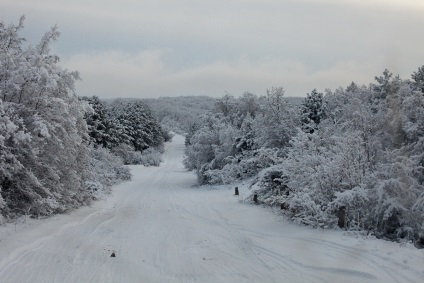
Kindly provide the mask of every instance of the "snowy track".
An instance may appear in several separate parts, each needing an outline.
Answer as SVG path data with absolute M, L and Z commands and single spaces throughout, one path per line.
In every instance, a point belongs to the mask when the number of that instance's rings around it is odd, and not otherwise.
M 158 168 L 133 167 L 133 181 L 115 187 L 112 197 L 67 215 L 60 215 L 43 221 L 31 221 L 24 225 L 0 227 L 0 283 L 35 282 L 257 282 L 424 282 L 424 251 L 409 246 L 401 247 L 397 244 L 373 239 L 366 240 L 345 236 L 340 232 L 316 230 L 278 221 L 266 209 L 239 203 L 231 190 L 201 190 L 194 188 L 195 176 L 184 169 L 181 163 L 184 145 L 182 136 L 176 136 L 172 143 L 168 145 L 163 164 Z M 117 257 L 109 257 L 114 251 Z

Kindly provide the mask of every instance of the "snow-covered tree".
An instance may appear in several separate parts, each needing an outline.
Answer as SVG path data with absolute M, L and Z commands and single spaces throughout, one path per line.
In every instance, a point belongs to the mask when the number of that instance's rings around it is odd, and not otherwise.
M 227 120 L 219 114 L 205 116 L 201 128 L 190 138 L 190 144 L 187 148 L 186 153 L 186 157 L 184 161 L 185 166 L 190 170 L 196 170 L 200 183 L 208 183 L 210 179 L 205 172 L 209 170 L 221 169 L 227 162 L 227 158 L 234 155 L 235 149 L 233 143 L 236 138 L 237 132 Z
M 210 97 L 200 96 L 186 96 L 182 97 L 162 97 L 155 99 L 143 99 L 142 101 L 148 106 L 163 129 L 184 135 L 190 131 L 190 127 L 195 124 L 198 124 L 201 116 L 211 112 L 215 104 L 215 99 Z
M 321 121 L 326 118 L 326 108 L 325 103 L 323 100 L 323 93 L 318 93 L 315 88 L 310 94 L 308 92 L 307 96 L 302 104 L 301 109 L 301 118 L 302 128 L 305 132 L 309 133 L 313 133 L 317 128 Z
M 371 98 L 371 102 L 376 109 L 373 111 L 378 111 L 378 105 L 383 102 L 394 94 L 398 92 L 401 82 L 400 76 L 394 76 L 389 70 L 385 69 L 382 76 L 374 76 L 377 83 L 371 84 L 373 92 L 373 96 Z
M 59 33 L 56 27 L 47 32 L 38 45 L 34 47 L 30 45 L 26 47 L 22 46 L 23 40 L 18 33 L 23 27 L 23 17 L 17 26 L 1 27 L 0 48 L 1 63 L 0 68 L 0 90 L 6 114 L 19 124 L 20 132 L 30 141 L 24 146 L 20 147 L 16 144 L 9 144 L 15 157 L 22 166 L 19 170 L 1 180 L 2 186 L 2 195 L 7 204 L 7 215 L 25 213 L 47 215 L 57 211 L 61 211 L 77 206 L 86 201 L 88 195 L 85 191 L 84 183 L 85 173 L 85 166 L 88 155 L 88 150 L 84 142 L 87 130 L 83 117 L 84 113 L 84 108 L 74 93 L 74 81 L 80 78 L 77 72 L 69 72 L 58 65 L 59 57 L 50 54 L 50 44 L 59 37 Z
M 87 182 L 91 180 L 89 175 L 90 149 L 88 145 L 88 129 L 84 118 L 87 108 L 86 104 L 78 99 L 75 93 L 75 81 L 79 79 L 79 72 L 71 72 L 59 66 L 59 57 L 50 53 L 50 45 L 60 36 L 56 26 L 47 32 L 37 45 L 22 45 L 25 41 L 19 34 L 23 27 L 24 17 L 22 17 L 17 25 L 6 26 L 0 22 L 0 195 L 0 211 L 3 219 L 10 219 L 23 214 L 36 216 L 47 215 L 68 210 L 90 202 L 93 193 L 87 189 Z
M 288 146 L 290 140 L 297 132 L 297 127 L 299 127 L 299 118 L 298 109 L 284 97 L 284 90 L 282 87 L 274 88 L 274 86 L 271 90 L 267 90 L 267 94 L 265 97 L 261 97 L 261 115 L 258 115 L 254 122 L 254 125 L 256 141 L 259 145 L 268 148 L 276 148 L 281 149 Z
M 126 102 L 120 101 L 116 101 L 112 106 L 111 113 L 113 122 L 119 125 L 123 132 L 124 136 L 128 137 L 129 144 L 133 146 L 134 150 L 142 152 L 144 150 L 150 147 L 160 147 L 164 141 L 162 134 L 162 129 L 148 107 L 143 102 L 139 101 Z
M 191 170 L 196 169 L 201 182 L 225 183 L 254 176 L 262 169 L 275 164 L 279 158 L 280 149 L 287 145 L 291 135 L 296 134 L 296 124 L 298 120 L 297 110 L 283 97 L 284 92 L 282 88 L 273 88 L 268 94 L 268 98 L 262 97 L 258 98 L 256 95 L 246 92 L 240 98 L 236 99 L 229 95 L 217 100 L 215 111 L 218 114 L 206 116 L 198 130 L 191 134 L 187 144 L 187 157 L 185 161 L 187 168 Z
M 84 97 L 83 100 L 88 102 L 92 109 L 92 111 L 87 111 L 85 115 L 85 119 L 88 126 L 89 134 L 90 137 L 95 146 L 100 146 L 111 149 L 119 144 L 119 139 L 118 132 L 116 126 L 112 121 L 109 116 L 108 109 L 105 103 L 103 103 L 98 97 L 94 96 L 90 98 Z
M 413 84 L 416 90 L 418 90 L 424 93 L 424 65 L 420 67 L 419 66 L 418 71 L 417 71 L 412 74 Z

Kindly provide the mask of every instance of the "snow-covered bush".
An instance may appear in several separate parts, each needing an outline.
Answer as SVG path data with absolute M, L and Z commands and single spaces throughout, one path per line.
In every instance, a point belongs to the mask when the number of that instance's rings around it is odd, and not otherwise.
M 220 169 L 226 164 L 227 158 L 232 155 L 233 150 L 232 145 L 231 136 L 234 129 L 224 116 L 220 114 L 211 114 L 203 117 L 199 126 L 193 125 L 192 131 L 186 137 L 186 156 L 183 162 L 187 169 L 196 171 L 199 183 L 207 183 L 211 180 L 207 173 L 211 170 Z
M 128 168 L 123 166 L 123 163 L 121 158 L 111 153 L 110 150 L 102 147 L 98 147 L 96 148 L 91 148 L 90 153 L 89 165 L 88 172 L 87 181 L 85 182 L 85 186 L 86 190 L 90 193 L 92 197 L 97 198 L 108 192 L 111 186 L 118 183 L 122 181 L 128 180 L 132 177 Z
M 137 151 L 134 150 L 132 146 L 128 144 L 122 143 L 117 146 L 112 148 L 111 151 L 113 154 L 121 158 L 125 165 L 133 164 L 140 164 L 141 156 L 141 152 Z
M 158 151 L 153 148 L 149 148 L 143 151 L 137 164 L 141 164 L 147 166 L 159 166 L 162 161 L 162 156 L 161 152 Z
M 228 157 L 226 160 L 226 164 L 220 169 L 214 169 L 208 170 L 203 174 L 207 176 L 210 184 L 228 184 L 240 180 L 246 179 L 257 175 L 262 170 L 270 167 L 282 161 L 278 151 L 279 150 L 262 148 L 254 151 L 248 151 L 243 154 L 237 155 L 233 157 Z
M 209 174 L 209 171 L 223 168 L 229 161 L 228 157 L 234 156 L 235 152 L 234 142 L 236 138 L 237 130 L 233 128 L 231 124 L 220 114 L 205 116 L 202 125 L 198 131 L 196 131 L 190 139 L 186 151 L 186 157 L 184 161 L 185 166 L 190 170 L 196 170 L 197 175 L 200 183 L 209 183 L 213 174 Z
M 396 156 L 389 162 L 379 165 L 375 173 L 372 185 L 368 191 L 368 197 L 369 201 L 366 208 L 369 213 L 366 224 L 366 228 L 378 236 L 394 240 L 400 239 L 417 241 L 423 232 L 424 214 L 424 185 L 418 181 L 414 174 L 416 166 L 412 160 L 403 156 Z
M 258 191 L 260 198 L 266 203 L 283 205 L 290 212 L 293 219 L 315 226 L 322 225 L 330 226 L 337 222 L 336 211 L 341 207 L 349 207 L 354 204 L 346 201 L 348 192 L 352 193 L 358 189 L 364 177 L 364 170 L 365 163 L 364 151 L 361 147 L 361 141 L 355 133 L 340 137 L 322 137 L 318 133 L 310 134 L 299 131 L 298 135 L 292 139 L 286 158 L 278 165 L 273 167 L 260 175 L 263 190 Z
M 161 133 L 165 143 L 171 141 L 174 135 L 174 132 L 171 130 L 172 128 L 165 125 L 161 124 Z

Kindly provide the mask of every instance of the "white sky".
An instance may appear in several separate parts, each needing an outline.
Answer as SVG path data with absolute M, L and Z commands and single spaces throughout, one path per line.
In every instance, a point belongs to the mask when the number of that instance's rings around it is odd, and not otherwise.
M 424 63 L 424 16 L 424 1 L 419 0 L 243 0 L 76 0 L 0 0 L 0 20 L 6 23 L 17 23 L 20 15 L 25 14 L 26 18 L 24 36 L 31 42 L 37 42 L 50 27 L 57 24 L 62 35 L 54 46 L 54 52 L 61 57 L 62 65 L 71 70 L 80 71 L 83 80 L 77 84 L 78 95 L 96 95 L 103 98 L 118 97 L 148 97 L 194 95 L 222 96 L 227 92 L 236 96 L 248 91 L 260 95 L 273 86 L 283 86 L 288 96 L 304 96 L 314 88 L 321 90 L 347 85 L 352 81 L 362 84 L 368 84 L 386 68 L 406 79 Z

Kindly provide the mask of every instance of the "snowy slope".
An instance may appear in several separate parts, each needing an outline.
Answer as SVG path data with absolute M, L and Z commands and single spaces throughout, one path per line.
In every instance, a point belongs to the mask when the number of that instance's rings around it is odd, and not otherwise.
M 175 136 L 173 142 L 167 146 L 163 164 L 159 167 L 132 166 L 133 180 L 115 187 L 112 196 L 89 207 L 82 208 L 68 215 L 61 215 L 45 220 L 32 220 L 16 226 L 0 227 L 0 282 L 232 282 L 424 282 L 424 251 L 381 240 L 356 238 L 344 235 L 341 231 L 325 231 L 302 227 L 276 219 L 267 209 L 240 203 L 233 195 L 233 189 L 209 190 L 194 188 L 195 176 L 183 168 L 182 159 L 184 144 L 183 136 Z M 117 257 L 110 257 L 114 251 Z

